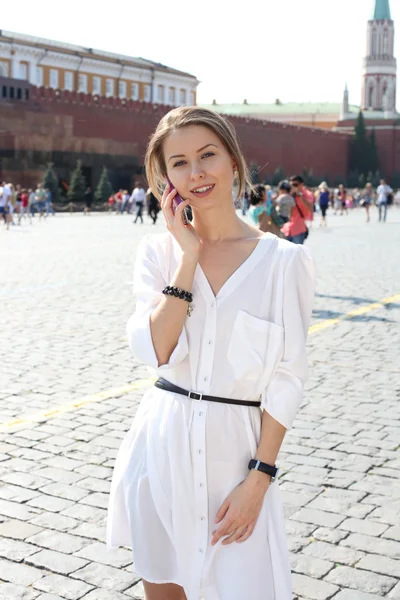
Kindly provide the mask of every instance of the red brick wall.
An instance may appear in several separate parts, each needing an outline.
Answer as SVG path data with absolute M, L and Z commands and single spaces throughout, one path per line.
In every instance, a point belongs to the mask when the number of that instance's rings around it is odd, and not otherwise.
M 43 88 L 31 88 L 31 103 L 0 104 L 0 130 L 8 130 L 14 139 L 7 142 L 10 146 L 25 149 L 96 153 L 103 153 L 136 157 L 136 163 L 142 164 L 148 139 L 160 119 L 171 107 L 161 106 L 112 98 L 98 97 L 80 93 L 59 91 Z M 271 174 L 281 165 L 286 175 L 313 168 L 314 174 L 320 177 L 327 176 L 332 180 L 347 173 L 349 141 L 349 134 L 237 117 L 229 117 L 235 127 L 247 161 L 262 167 L 268 163 L 261 173 L 262 179 L 267 173 Z M 0 141 L 3 147 L 5 140 L 4 136 Z

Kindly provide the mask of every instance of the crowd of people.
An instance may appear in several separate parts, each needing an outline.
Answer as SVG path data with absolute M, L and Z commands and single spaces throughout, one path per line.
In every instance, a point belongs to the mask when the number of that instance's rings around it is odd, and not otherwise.
M 22 219 L 26 218 L 32 221 L 32 217 L 37 213 L 39 214 L 39 219 L 45 218 L 50 214 L 56 214 L 52 202 L 52 193 L 48 188 L 44 188 L 40 182 L 35 190 L 24 188 L 20 185 L 15 185 L 3 181 L 0 187 L 0 216 L 3 220 L 7 229 L 9 229 L 10 225 L 21 224 Z
M 264 231 L 268 231 L 295 243 L 303 244 L 308 235 L 310 226 L 316 215 L 320 215 L 320 227 L 327 227 L 327 212 L 330 207 L 334 214 L 349 214 L 350 210 L 361 207 L 365 210 L 367 223 L 371 220 L 371 207 L 376 207 L 378 211 L 377 216 L 378 221 L 386 222 L 387 216 L 387 209 L 390 203 L 400 207 L 400 189 L 395 193 L 383 178 L 376 189 L 369 182 L 362 191 L 358 188 L 347 191 L 343 184 L 331 190 L 326 182 L 322 182 L 316 189 L 308 189 L 305 185 L 302 176 L 296 175 L 287 180 L 282 180 L 275 190 L 267 185 L 256 185 L 254 189 L 250 194 L 246 194 L 242 202 L 242 212 L 244 216 L 248 213 L 254 223 Z
M 334 215 L 343 215 L 356 208 L 362 207 L 365 211 L 367 223 L 371 220 L 371 207 L 377 207 L 377 220 L 385 222 L 387 218 L 387 208 L 391 203 L 400 208 L 400 188 L 396 192 L 382 179 L 376 190 L 371 183 L 367 183 L 364 189 L 356 188 L 348 191 L 343 184 L 333 189 L 324 181 L 315 189 L 307 188 L 302 177 L 297 175 L 282 181 L 275 189 L 268 185 L 256 185 L 253 191 L 240 199 L 237 206 L 241 207 L 243 215 L 249 214 L 250 218 L 262 229 L 301 244 L 307 239 L 309 228 L 316 215 L 320 215 L 320 227 L 327 227 L 327 213 L 330 208 Z M 39 220 L 55 214 L 51 191 L 39 182 L 35 190 L 4 182 L 0 185 L 0 216 L 8 230 L 11 225 L 21 225 L 22 219 L 28 219 L 32 224 L 32 217 L 38 214 Z M 141 183 L 136 182 L 132 193 L 122 189 L 110 195 L 107 204 L 109 211 L 118 214 L 135 214 L 134 223 L 144 223 L 143 216 L 145 211 L 155 225 L 161 208 L 159 201 L 148 187 L 147 192 Z M 90 214 L 93 201 L 93 191 L 89 186 L 85 192 L 84 215 Z

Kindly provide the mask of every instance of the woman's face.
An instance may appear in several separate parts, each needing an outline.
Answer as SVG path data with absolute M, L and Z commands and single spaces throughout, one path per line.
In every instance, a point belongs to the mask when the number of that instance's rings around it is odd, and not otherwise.
M 235 163 L 218 136 L 210 129 L 204 126 L 193 125 L 175 131 L 166 138 L 163 148 L 168 177 L 181 196 L 188 201 L 193 208 L 204 209 L 212 206 L 224 200 L 232 204 L 232 190 L 234 177 Z

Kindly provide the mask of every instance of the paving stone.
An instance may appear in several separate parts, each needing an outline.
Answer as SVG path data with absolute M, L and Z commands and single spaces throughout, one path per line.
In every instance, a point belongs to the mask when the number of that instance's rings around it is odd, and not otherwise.
M 142 581 L 139 581 L 136 585 L 131 588 L 130 588 L 124 592 L 126 595 L 135 600 L 145 600 L 145 594 L 144 587 Z
M 94 588 L 92 586 L 85 583 L 85 582 L 60 575 L 51 574 L 34 583 L 34 587 L 38 590 L 52 594 L 62 593 L 63 598 L 67 600 L 78 600 Z
M 22 541 L 13 540 L 8 538 L 0 538 L 0 556 L 7 559 L 19 562 L 32 555 L 36 553 L 39 549 L 38 547 L 31 544 L 28 544 Z
M 385 532 L 388 528 L 388 525 L 383 524 L 375 522 L 369 519 L 353 519 L 349 518 L 342 522 L 338 527 L 341 529 L 358 533 L 360 533 L 372 536 L 379 536 Z
M 89 544 L 88 540 L 68 533 L 58 532 L 50 530 L 45 530 L 31 537 L 27 541 L 37 546 L 57 551 L 62 549 L 65 554 L 70 554 L 75 553 Z
M 39 594 L 35 590 L 29 589 L 25 587 L 20 585 L 16 585 L 9 583 L 0 583 L 0 600 L 35 600 Z
M 330 513 L 322 511 L 315 509 L 303 508 L 292 516 L 296 520 L 303 522 L 314 524 L 318 526 L 335 527 L 344 521 L 345 517 L 334 513 Z
M 400 599 L 400 582 L 393 588 L 388 596 L 391 600 L 396 600 Z
M 74 573 L 73 577 L 84 581 L 89 584 L 112 591 L 120 592 L 130 587 L 140 579 L 140 578 L 133 573 L 102 564 L 92 562 L 85 567 Z
M 122 594 L 117 592 L 110 591 L 103 589 L 97 589 L 90 592 L 86 597 L 85 595 L 85 600 L 127 600 L 128 597 L 137 599 L 136 598 L 140 599 L 141 597 L 139 596 L 126 595 L 127 591 Z M 135 586 L 129 589 L 135 589 Z M 142 598 L 144 598 L 143 594 Z
M 29 537 L 41 531 L 41 528 L 26 522 L 11 519 L 4 522 L 0 524 L 0 537 L 7 537 L 12 538 L 18 540 L 24 540 Z
M 338 594 L 334 596 L 334 600 L 376 600 L 383 597 L 375 594 L 371 594 L 353 590 L 345 589 L 346 590 L 341 590 Z
M 393 526 L 386 530 L 382 535 L 382 537 L 398 541 L 400 542 L 400 526 Z
M 295 594 L 303 595 L 305 597 L 310 600 L 326 600 L 332 597 L 333 595 L 339 588 L 335 585 L 299 574 L 294 573 L 292 578 L 293 582 L 293 590 Z
M 76 519 L 55 513 L 44 512 L 31 520 L 32 524 L 40 526 L 40 527 L 52 529 L 60 531 L 67 531 L 75 528 L 80 522 Z
M 88 561 L 74 556 L 70 556 L 62 553 L 49 550 L 43 550 L 26 559 L 26 562 L 35 566 L 42 567 L 59 574 L 68 575 L 87 565 Z
M 328 542 L 334 544 L 338 544 L 341 540 L 345 538 L 349 535 L 348 532 L 339 530 L 340 529 L 335 529 L 320 527 L 313 532 L 312 537 L 318 540 Z
M 346 546 L 367 552 L 379 554 L 396 559 L 400 559 L 400 543 L 395 541 L 358 534 L 351 534 L 339 544 L 342 546 Z
M 361 552 L 340 546 L 323 542 L 313 542 L 304 549 L 304 554 L 336 563 L 339 563 L 345 565 L 353 565 L 359 561 L 359 560 L 365 555 Z
M 334 563 L 313 557 L 310 557 L 300 553 L 295 554 L 291 554 L 291 567 L 293 572 L 303 574 L 317 579 L 321 579 L 334 567 Z
M 359 590 L 368 593 L 380 595 L 385 594 L 391 590 L 396 583 L 396 579 L 370 572 L 345 566 L 339 566 L 334 569 L 325 577 L 325 581 L 339 585 L 347 588 Z
M 121 548 L 113 549 L 112 551 L 108 550 L 106 544 L 96 542 L 87 546 L 75 553 L 75 555 L 93 561 L 119 568 L 129 566 L 132 562 L 132 552 Z
M 63 498 L 59 498 L 52 496 L 41 494 L 41 495 L 29 501 L 27 505 L 37 508 L 52 512 L 60 512 L 72 506 L 73 506 L 73 502 Z
M 44 576 L 45 572 L 30 566 L 10 561 L 11 560 L 0 559 L 0 576 L 4 581 L 24 586 L 29 586 Z
M 399 578 L 400 576 L 400 560 L 394 560 L 384 556 L 372 555 L 373 554 L 364 556 L 356 565 L 357 568 L 381 574 Z

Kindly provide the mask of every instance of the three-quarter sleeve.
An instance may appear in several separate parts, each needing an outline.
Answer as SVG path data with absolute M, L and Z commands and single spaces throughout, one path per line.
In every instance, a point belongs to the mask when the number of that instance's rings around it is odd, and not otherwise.
M 315 290 L 315 270 L 313 258 L 309 249 L 302 246 L 297 246 L 293 257 L 290 257 L 284 276 L 283 303 L 284 348 L 282 358 L 273 376 L 262 397 L 262 408 L 287 429 L 292 427 L 296 414 L 302 400 L 304 384 L 307 378 L 307 367 L 306 344 L 308 331 L 313 307 Z
M 162 290 L 167 284 L 163 276 L 160 264 L 163 256 L 163 252 L 159 252 L 151 236 L 145 236 L 141 241 L 137 250 L 133 280 L 133 292 L 136 299 L 135 311 L 128 321 L 126 328 L 129 346 L 134 356 L 147 365 L 159 370 L 166 369 L 177 365 L 184 360 L 188 353 L 188 343 L 184 326 L 177 344 L 167 363 L 159 367 L 152 339 L 150 325 L 150 316 L 163 298 Z

